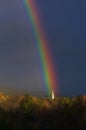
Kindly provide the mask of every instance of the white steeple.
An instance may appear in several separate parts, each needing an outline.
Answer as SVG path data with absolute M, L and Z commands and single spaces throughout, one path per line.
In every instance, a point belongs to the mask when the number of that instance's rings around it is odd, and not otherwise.
M 54 92 L 52 90 L 52 99 L 54 99 Z

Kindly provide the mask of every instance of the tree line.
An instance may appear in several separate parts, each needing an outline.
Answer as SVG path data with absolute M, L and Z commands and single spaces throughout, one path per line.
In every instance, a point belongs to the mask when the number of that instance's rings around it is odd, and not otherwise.
M 0 130 L 75 130 L 73 129 L 82 130 L 86 130 L 86 96 L 67 97 L 57 97 L 53 100 L 48 98 L 38 98 L 31 96 L 27 94 L 23 96 L 9 96 L 1 94 L 0 95 Z

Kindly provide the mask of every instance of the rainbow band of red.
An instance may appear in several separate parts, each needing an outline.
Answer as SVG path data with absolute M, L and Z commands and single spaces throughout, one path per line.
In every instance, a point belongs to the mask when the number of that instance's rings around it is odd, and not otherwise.
M 37 6 L 35 4 L 35 0 L 23 0 L 23 2 L 28 14 L 28 18 L 31 23 L 32 28 L 34 32 L 34 34 L 36 38 L 36 42 L 37 50 L 39 54 L 41 63 L 42 70 L 41 70 L 43 74 L 41 75 L 43 75 L 43 79 L 45 83 L 46 88 L 48 92 L 48 96 L 50 97 L 51 95 L 51 91 L 52 89 L 55 93 L 55 90 L 57 86 L 56 76 L 55 73 L 53 63 L 52 56 L 50 54 L 49 46 L 44 34 L 44 31 L 40 21 L 40 18 L 38 14 Z

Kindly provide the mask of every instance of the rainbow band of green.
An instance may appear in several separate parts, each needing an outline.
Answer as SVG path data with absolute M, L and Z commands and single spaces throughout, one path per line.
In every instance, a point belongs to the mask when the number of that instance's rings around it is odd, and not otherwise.
M 47 42 L 43 33 L 42 26 L 40 24 L 39 16 L 36 14 L 38 14 L 37 9 L 35 5 L 34 0 L 23 0 L 24 6 L 25 6 L 29 21 L 30 21 L 32 29 L 34 33 L 36 39 L 36 43 L 38 54 L 39 52 L 40 60 L 39 58 L 41 65 L 42 69 L 41 72 L 42 70 L 42 75 L 45 83 L 46 89 L 47 87 L 48 96 L 51 97 L 51 91 L 52 89 L 55 90 L 56 84 L 54 72 L 52 65 L 52 62 L 48 47 L 47 46 Z

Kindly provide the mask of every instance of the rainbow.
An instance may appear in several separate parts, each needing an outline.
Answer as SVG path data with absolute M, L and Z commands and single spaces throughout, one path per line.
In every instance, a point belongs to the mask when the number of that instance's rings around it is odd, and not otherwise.
M 44 33 L 43 26 L 41 25 L 40 18 L 39 16 L 41 15 L 38 14 L 39 10 L 38 12 L 37 7 L 35 1 L 35 0 L 23 0 L 23 4 L 25 9 L 26 9 L 27 15 L 31 25 L 32 29 L 34 33 L 36 41 L 35 39 L 35 41 L 36 47 L 40 57 L 39 60 L 41 64 L 42 77 L 44 81 L 45 86 L 48 92 L 48 96 L 51 97 L 51 93 L 52 89 L 55 94 L 56 89 L 58 86 L 57 81 L 55 73 L 56 75 L 56 73 L 54 69 L 55 69 L 53 63 L 52 57 L 50 52 L 48 43 Z

